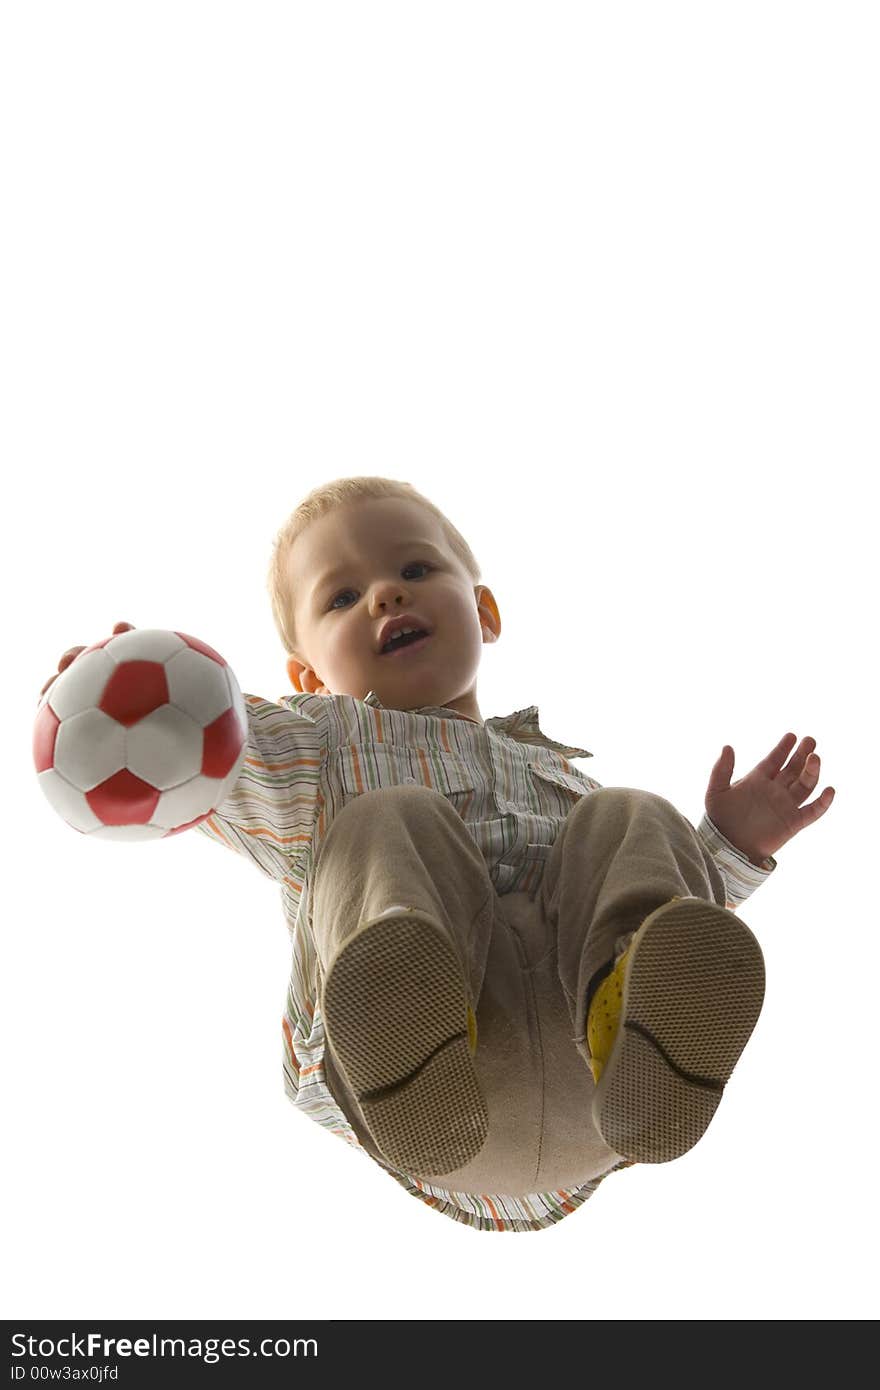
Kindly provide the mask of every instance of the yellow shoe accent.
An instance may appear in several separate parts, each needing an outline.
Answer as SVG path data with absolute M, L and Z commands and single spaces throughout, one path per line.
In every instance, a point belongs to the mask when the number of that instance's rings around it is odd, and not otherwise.
M 475 1014 L 472 1008 L 468 1005 L 467 1012 L 468 1045 L 472 1056 L 475 1054 L 477 1045 L 477 1027 Z
M 622 1007 L 622 989 L 626 965 L 632 946 L 625 950 L 609 975 L 600 983 L 591 1001 L 588 1013 L 586 1039 L 591 1055 L 589 1064 L 597 1085 L 614 1043 Z M 674 895 L 670 901 L 681 901 L 680 895 Z
M 594 1079 L 597 1085 L 613 1046 L 621 1013 L 623 978 L 631 948 L 627 948 L 614 968 L 599 985 L 591 1001 L 588 1013 L 586 1039 L 591 1054 L 589 1063 Z

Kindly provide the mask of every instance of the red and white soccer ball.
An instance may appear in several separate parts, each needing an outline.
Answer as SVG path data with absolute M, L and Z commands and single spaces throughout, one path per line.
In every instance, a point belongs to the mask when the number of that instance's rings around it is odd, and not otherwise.
M 57 813 L 76 830 L 101 839 L 148 840 L 174 835 L 204 820 L 223 803 L 237 781 L 246 754 L 248 726 L 245 702 L 231 668 L 214 649 L 187 634 L 158 629 L 124 631 L 83 651 L 53 683 L 39 706 L 34 734 L 34 756 L 40 784 Z

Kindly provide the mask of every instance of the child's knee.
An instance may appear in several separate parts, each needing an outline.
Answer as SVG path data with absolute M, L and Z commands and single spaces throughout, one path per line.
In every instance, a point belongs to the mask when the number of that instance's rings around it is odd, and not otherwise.
M 452 811 L 442 794 L 434 789 L 421 784 L 400 783 L 366 791 L 348 800 L 335 819 L 342 815 L 350 819 L 353 814 L 367 819 L 371 822 L 391 821 L 402 821 L 408 825 L 419 822 L 424 818 L 435 817 L 438 812 Z

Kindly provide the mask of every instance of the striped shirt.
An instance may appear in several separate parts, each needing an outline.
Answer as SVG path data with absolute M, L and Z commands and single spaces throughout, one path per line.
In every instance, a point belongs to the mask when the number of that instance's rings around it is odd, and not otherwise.
M 276 704 L 246 694 L 249 734 L 245 763 L 231 795 L 196 829 L 251 859 L 264 874 L 278 883 L 292 947 L 292 965 L 282 1026 L 285 1092 L 297 1108 L 368 1155 L 328 1087 L 324 1066 L 325 1032 L 317 998 L 315 949 L 310 927 L 309 890 L 312 866 L 332 819 L 349 800 L 369 790 L 406 783 L 427 785 L 447 797 L 480 848 L 497 893 L 535 892 L 557 836 L 576 799 L 601 786 L 569 761 L 593 756 L 585 749 L 551 740 L 540 730 L 537 705 L 478 723 L 445 706 L 403 711 L 384 708 L 372 690 L 363 700 L 347 695 L 292 694 Z M 587 1200 L 605 1174 L 574 1189 L 517 1196 L 453 1192 L 429 1185 L 389 1165 L 383 1165 L 409 1192 L 455 1220 L 486 1230 L 534 1230 L 554 1224 Z M 772 857 L 757 866 L 736 849 L 705 816 L 694 829 L 722 873 L 729 910 L 743 902 L 777 865 Z

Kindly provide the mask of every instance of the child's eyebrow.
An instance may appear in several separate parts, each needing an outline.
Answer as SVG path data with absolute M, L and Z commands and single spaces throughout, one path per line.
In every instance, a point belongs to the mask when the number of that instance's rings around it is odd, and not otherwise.
M 429 552 L 438 559 L 442 559 L 442 555 L 436 547 L 429 542 L 418 540 L 411 540 L 397 543 L 392 547 L 393 552 L 399 553 L 418 550 L 424 552 Z M 350 566 L 338 566 L 323 574 L 316 582 L 313 588 L 313 594 L 316 595 L 327 586 L 333 583 L 345 574 Z

